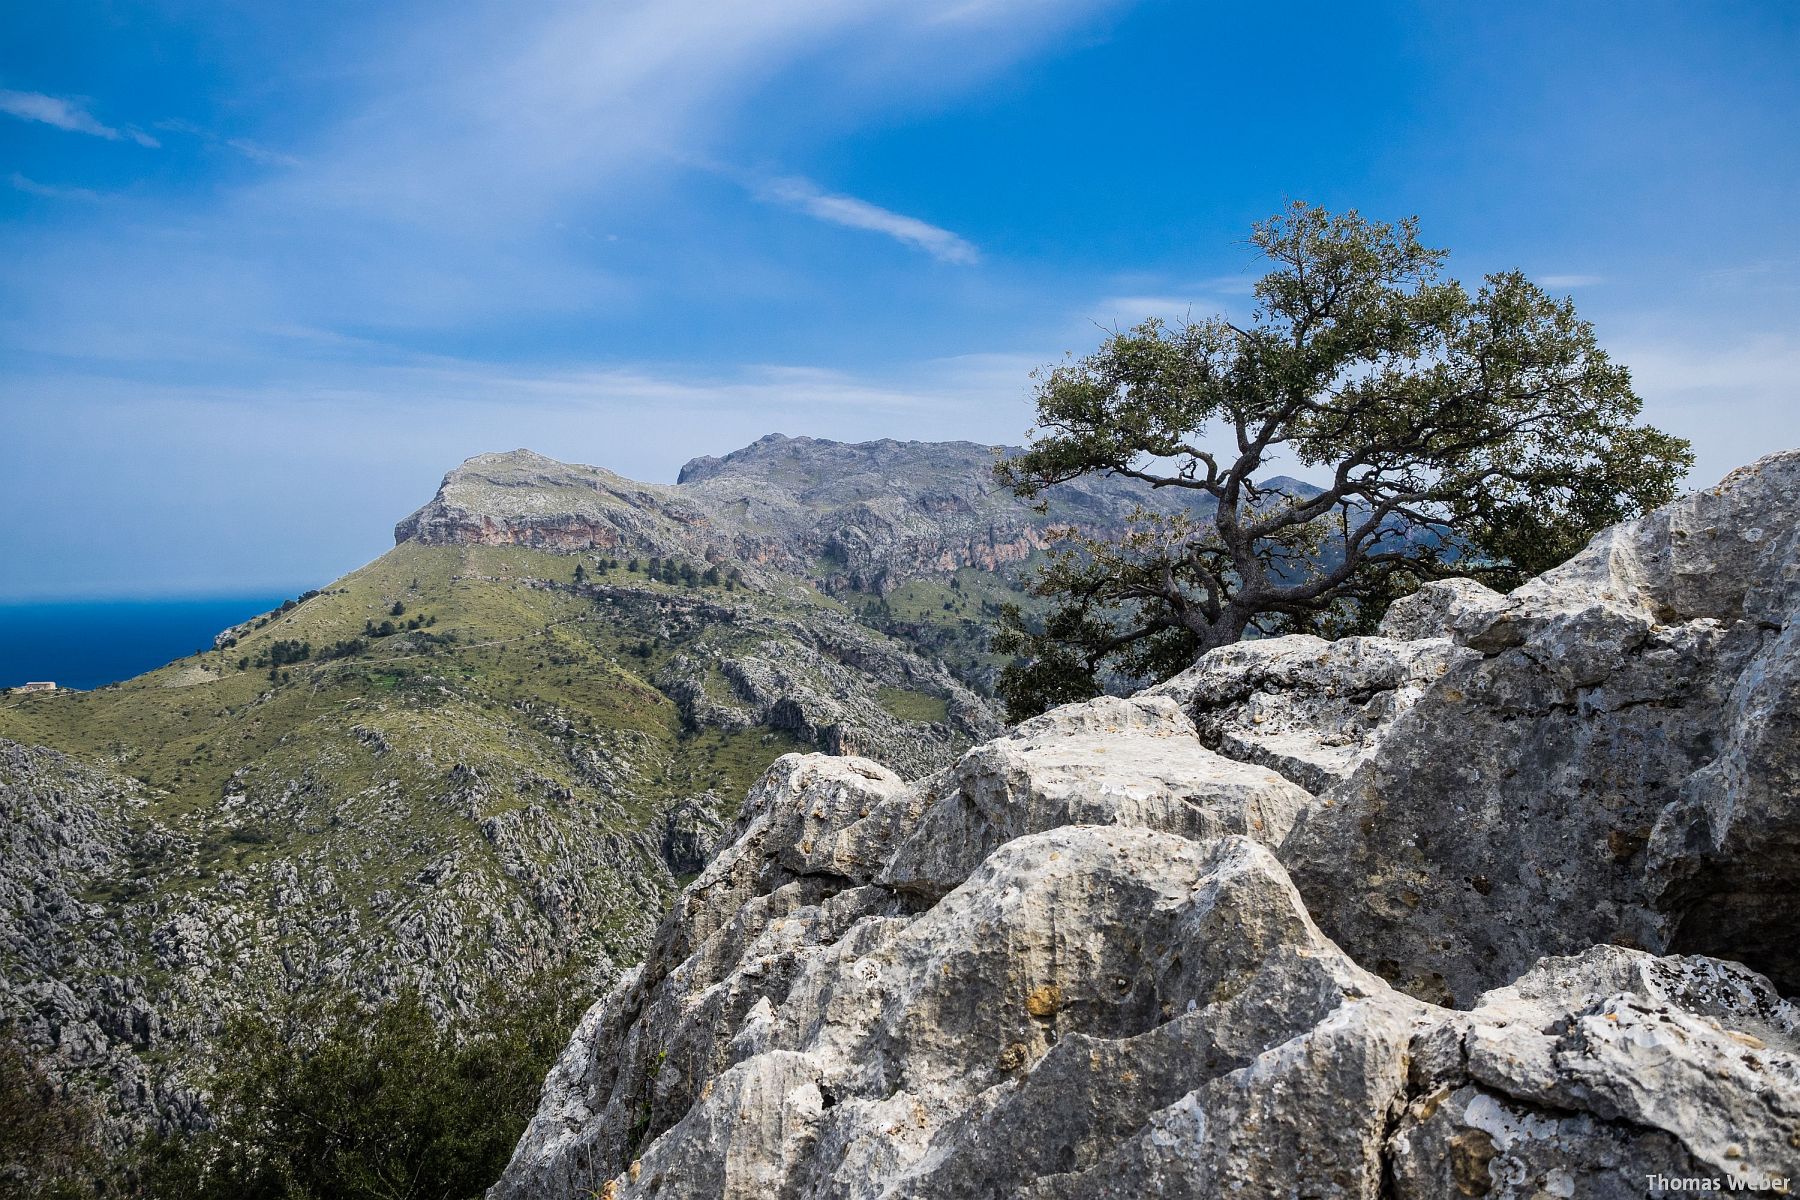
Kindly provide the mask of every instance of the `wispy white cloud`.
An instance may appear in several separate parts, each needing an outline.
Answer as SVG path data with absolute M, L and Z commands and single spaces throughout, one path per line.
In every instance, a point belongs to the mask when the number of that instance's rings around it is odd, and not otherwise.
M 755 124 L 776 80 L 800 72 L 830 103 L 811 105 L 819 129 L 783 141 L 800 148 L 873 115 L 956 92 L 1033 53 L 1120 0 L 994 0 L 970 9 L 948 0 L 619 0 L 613 3 L 529 7 L 455 2 L 456 20 L 418 23 L 368 8 L 355 53 L 339 67 L 310 122 L 284 127 L 281 141 L 253 126 L 229 131 L 256 140 L 232 147 L 204 121 L 174 119 L 152 127 L 161 137 L 215 140 L 231 153 L 299 158 L 292 168 L 258 172 L 153 212 L 164 192 L 147 188 L 129 239 L 98 229 L 43 231 L 23 240 L 11 262 L 0 257 L 0 282 L 21 281 L 33 303 L 14 325 L 18 338 L 73 347 L 136 341 L 155 359 L 192 330 L 286 321 L 346 328 L 460 331 L 550 317 L 564 322 L 635 311 L 687 285 L 778 297 L 805 290 L 809 266 L 776 259 L 745 224 L 772 219 L 670 187 L 672 174 L 699 159 L 754 158 L 762 148 Z M 949 262 L 979 255 L 969 239 L 924 219 L 814 187 L 804 200 L 828 219 L 892 236 Z M 665 222 L 662 207 L 645 209 L 646 194 L 660 194 L 710 229 Z M 633 251 L 597 259 L 603 229 Z M 756 180 L 739 179 L 750 208 L 761 180 L 784 173 L 766 166 Z
M 1027 411 L 1031 374 L 1041 356 L 1012 353 L 969 354 L 857 370 L 803 363 L 751 363 L 710 368 L 658 362 L 509 365 L 446 355 L 387 353 L 384 362 L 320 352 L 330 348 L 369 348 L 369 344 L 325 330 L 297 327 L 268 332 L 315 347 L 301 366 L 277 379 L 160 384 L 99 371 L 11 381 L 0 394 L 52 400 L 58 405 L 246 405 L 259 412 L 314 405 L 348 403 L 411 413 L 430 411 L 452 426 L 463 409 L 510 413 L 526 424 L 533 412 L 552 409 L 595 417 L 608 413 L 666 412 L 737 414 L 751 423 L 786 420 L 811 427 L 848 419 L 885 424 L 919 414 L 960 414 L 972 408 L 988 413 L 1010 408 L 1020 416 Z M 637 464 L 619 461 L 602 464 L 630 472 Z M 682 441 L 694 431 L 685 426 L 672 432 Z
M 1695 343 L 1665 339 L 1626 341 L 1608 348 L 1621 361 L 1630 365 L 1640 390 L 1651 390 L 1672 395 L 1694 395 L 1706 393 L 1733 393 L 1742 396 L 1781 395 L 1792 399 L 1788 431 L 1800 437 L 1800 336 L 1767 334 L 1724 342 Z
M 271 149 L 249 139 L 241 138 L 228 138 L 223 141 L 224 145 L 253 161 L 266 165 L 286 167 L 296 167 L 302 165 L 302 160 L 292 155 Z
M 40 93 L 9 90 L 0 90 L 0 111 L 22 120 L 38 122 L 70 132 L 77 132 L 112 140 L 130 140 L 149 148 L 159 147 L 160 141 L 136 128 L 117 129 L 100 122 L 80 104 L 72 100 Z
M 1715 288 L 1746 289 L 1754 288 L 1761 291 L 1791 292 L 1800 287 L 1800 258 L 1788 257 L 1777 257 L 1704 271 L 1699 277 L 1702 284 Z
M 182 118 L 171 118 L 155 122 L 155 128 L 161 131 L 191 136 L 211 145 L 226 147 L 251 160 L 266 165 L 289 167 L 301 166 L 301 160 L 292 155 L 277 151 L 250 139 L 239 137 L 223 137 L 195 122 Z
M 66 200 L 95 201 L 102 198 L 100 193 L 86 188 L 63 186 L 42 183 L 31 179 L 16 171 L 11 173 L 9 181 L 14 189 L 24 193 L 50 199 Z
M 917 218 L 894 212 L 853 196 L 826 192 L 810 181 L 799 177 L 789 177 L 768 182 L 759 192 L 762 197 L 822 221 L 854 229 L 878 233 L 925 252 L 942 262 L 965 265 L 979 261 L 980 254 L 976 246 L 955 233 Z
M 509 5 L 485 8 L 464 22 L 404 30 L 382 43 L 382 59 L 368 70 L 377 87 L 364 109 L 317 139 L 303 198 L 344 211 L 404 211 L 408 222 L 465 228 L 552 214 L 568 203 L 612 198 L 672 162 L 714 150 L 713 139 L 743 113 L 743 102 L 773 77 L 800 64 L 829 64 L 841 120 L 854 120 L 854 110 L 954 87 L 1029 52 L 1111 0 L 991 0 L 973 10 L 955 0 L 749 0 L 725 6 L 711 0 L 621 0 L 603 5 L 565 5 L 523 12 Z M 933 61 L 930 73 L 917 70 L 921 57 Z

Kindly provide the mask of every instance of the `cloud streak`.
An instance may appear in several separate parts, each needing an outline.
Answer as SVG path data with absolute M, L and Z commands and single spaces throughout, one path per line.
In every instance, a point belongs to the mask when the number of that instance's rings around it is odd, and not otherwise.
M 96 201 L 102 198 L 100 193 L 87 188 L 61 186 L 42 183 L 31 179 L 16 171 L 9 176 L 10 185 L 17 191 L 44 198 L 62 200 Z
M 970 265 L 979 261 L 980 253 L 976 246 L 955 233 L 917 218 L 894 212 L 853 196 L 826 192 L 810 181 L 798 176 L 772 181 L 761 189 L 762 198 L 825 222 L 853 229 L 877 233 L 927 253 L 939 261 L 959 265 Z
M 41 93 L 0 90 L 0 111 L 22 120 L 45 124 L 65 131 L 82 133 L 112 141 L 129 140 L 148 148 L 160 147 L 160 142 L 155 138 L 134 128 L 121 130 L 102 123 L 74 101 Z
M 209 145 L 226 147 L 252 161 L 265 165 L 287 167 L 301 166 L 301 160 L 291 155 L 276 151 L 249 139 L 238 137 L 222 137 L 195 122 L 179 118 L 172 118 L 155 122 L 154 128 L 162 131 L 192 136 Z

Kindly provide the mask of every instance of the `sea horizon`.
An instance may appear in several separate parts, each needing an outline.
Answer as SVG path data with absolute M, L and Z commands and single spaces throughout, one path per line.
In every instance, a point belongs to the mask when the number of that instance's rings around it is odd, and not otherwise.
M 216 633 L 273 608 L 297 592 L 272 590 L 218 594 L 111 596 L 0 599 L 0 688 L 16 687 L 29 681 L 51 681 L 60 687 L 88 690 L 129 679 L 210 647 Z

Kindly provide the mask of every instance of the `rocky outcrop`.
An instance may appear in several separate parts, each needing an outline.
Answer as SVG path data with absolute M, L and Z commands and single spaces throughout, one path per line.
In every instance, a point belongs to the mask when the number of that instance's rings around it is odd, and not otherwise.
M 1103 699 L 1027 721 L 1010 734 L 967 753 L 952 771 L 932 781 L 918 798 L 922 809 L 876 881 L 902 892 L 935 900 L 953 889 L 999 846 L 1032 832 L 1068 825 L 1122 825 L 1159 830 L 1196 841 L 1235 833 L 1278 847 L 1310 796 L 1274 772 L 1218 756 L 1197 743 L 1192 725 L 1167 698 Z
M 1464 1002 L 1523 973 L 1542 955 L 1577 953 L 1598 942 L 1705 953 L 1743 961 L 1791 991 L 1800 988 L 1800 905 L 1792 874 L 1800 846 L 1799 739 L 1800 451 L 1772 456 L 1656 513 L 1606 531 L 1577 558 L 1516 590 L 1502 605 L 1480 604 L 1454 619 L 1455 661 L 1370 749 L 1353 774 L 1326 792 L 1283 849 L 1284 860 L 1330 935 L 1365 964 L 1424 998 Z
M 647 553 L 684 551 L 700 557 L 706 542 L 695 530 L 706 522 L 706 513 L 669 488 L 635 482 L 599 468 L 568 465 L 526 450 L 478 455 L 447 474 L 432 501 L 400 522 L 395 529 L 395 542 L 415 541 L 425 544 L 517 545 L 564 551 L 603 549 Z
M 1370 753 L 1398 715 L 1415 705 L 1427 688 L 1456 664 L 1479 656 L 1442 638 L 1403 642 L 1383 637 L 1352 637 L 1330 642 L 1306 634 L 1239 643 L 1207 654 L 1196 666 L 1147 693 L 1171 698 L 1190 712 L 1204 744 L 1233 758 L 1263 764 L 1316 793 L 1343 781 Z
M 1205 1079 L 1224 1079 L 1343 1008 L 1354 1027 L 1379 1026 L 1389 1047 L 1388 1084 L 1398 1089 L 1409 1021 L 1423 1006 L 1390 990 L 1322 939 L 1268 848 L 1233 832 L 1268 814 L 1262 834 L 1278 841 L 1276 808 L 1300 795 L 1272 773 L 1217 760 L 1219 780 L 1179 789 L 1132 740 L 1186 739 L 1185 753 L 1211 761 L 1169 701 L 1104 701 L 1054 712 L 913 789 L 866 760 L 790 756 L 752 794 L 736 841 L 688 891 L 643 967 L 590 1013 L 548 1085 L 544 1104 L 496 1196 L 582 1195 L 618 1174 L 618 1195 L 986 1195 L 1003 1181 L 1069 1175 L 1096 1164 Z M 953 861 L 930 852 L 971 832 L 971 819 L 990 830 L 995 849 Z M 1334 1153 L 1375 1181 L 1380 1157 L 1350 1131 Z M 1223 1146 L 1216 1170 L 1236 1170 L 1234 1152 Z M 1125 749 L 1116 780 L 1106 753 Z
M 132 1138 L 137 1122 L 177 1128 L 200 1110 L 196 1096 L 152 1061 L 180 1047 L 190 1031 L 160 1012 L 120 923 L 111 919 L 103 900 L 131 889 L 146 857 L 166 852 L 178 842 L 170 832 L 141 817 L 144 801 L 137 783 L 45 750 L 0 739 L 0 1031 L 61 1080 L 81 1080 L 76 1091 L 96 1099 L 103 1118 L 100 1134 L 109 1150 Z
M 1484 996 L 1478 1006 L 1414 1037 L 1413 1094 L 1391 1138 L 1391 1165 L 1399 1196 L 1484 1195 L 1507 1199 L 1541 1196 L 1632 1198 L 1673 1192 L 1654 1178 L 1714 1180 L 1718 1190 L 1763 1190 L 1774 1179 L 1790 1194 L 1800 1165 L 1800 1113 L 1792 1104 L 1800 1089 L 1800 1011 L 1781 999 L 1765 979 L 1736 965 L 1707 958 L 1660 958 L 1613 946 L 1601 946 L 1575 957 L 1545 959 L 1514 984 Z
M 1167 809 L 1114 803 L 1075 813 L 1042 800 L 1079 779 L 1098 795 L 1153 795 L 1102 759 L 1114 742 L 1180 727 L 1168 701 L 1106 701 L 1060 710 L 913 789 L 867 760 L 784 758 L 752 795 L 735 842 L 686 893 L 646 962 L 589 1013 L 548 1082 L 542 1107 L 492 1196 L 1126 1197 L 1295 1194 L 1376 1197 L 1644 1195 L 1644 1174 L 1753 1181 L 1794 1175 L 1800 1116 L 1800 1016 L 1763 979 L 1735 964 L 1602 947 L 1574 960 L 1550 960 L 1465 1013 L 1426 1004 L 1391 988 L 1324 937 L 1269 849 L 1235 833 L 1162 831 Z M 1015 797 L 985 805 L 1014 823 L 938 897 L 894 884 L 923 844 L 959 836 L 925 818 L 949 795 L 991 787 L 997 758 L 1013 768 Z M 1220 796 L 1198 803 L 1230 814 L 1237 802 Z
M 656 686 L 676 702 L 689 729 L 744 730 L 760 726 L 778 730 L 830 754 L 854 755 L 878 750 L 884 761 L 910 778 L 936 771 L 968 745 L 999 732 L 1001 727 L 986 701 L 956 679 L 941 665 L 843 616 L 825 611 L 803 619 L 765 613 L 748 604 L 729 609 L 717 607 L 702 620 L 731 625 L 731 638 L 697 643 L 672 657 L 656 675 Z M 903 719 L 883 705 L 883 696 L 907 694 L 942 706 L 941 720 Z M 620 598 L 620 589 L 600 588 L 590 590 Z
M 1465 585 L 1433 586 L 1390 617 L 1381 637 L 1334 643 L 1295 637 L 1219 651 L 1153 694 L 1066 706 L 965 754 L 949 769 L 911 785 L 869 760 L 790 755 L 757 785 L 727 848 L 681 897 L 644 962 L 587 1014 L 493 1197 L 1212 1197 L 1622 1197 L 1738 1187 L 1790 1190 L 1800 1175 L 1800 1014 L 1791 1003 L 1794 853 L 1793 612 L 1800 571 L 1793 498 L 1800 455 L 1782 455 L 1603 538 L 1571 564 L 1504 598 Z

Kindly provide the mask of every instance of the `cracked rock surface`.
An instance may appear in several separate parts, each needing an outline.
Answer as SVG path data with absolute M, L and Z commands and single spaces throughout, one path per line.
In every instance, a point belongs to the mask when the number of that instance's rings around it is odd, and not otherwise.
M 1457 658 L 1379 735 L 1351 774 L 1322 793 L 1282 849 L 1282 858 L 1325 930 L 1360 962 L 1424 999 L 1461 1004 L 1526 972 L 1540 956 L 1575 954 L 1597 943 L 1705 953 L 1743 961 L 1790 993 L 1800 988 L 1800 896 L 1793 869 L 1800 854 L 1800 531 L 1800 452 L 1789 451 L 1735 472 L 1718 485 L 1600 534 L 1578 557 L 1519 588 L 1500 605 L 1477 605 L 1451 619 Z
M 1377 639 L 1286 638 L 1219 651 L 1153 693 L 1055 709 L 912 784 L 866 758 L 788 755 L 764 775 L 719 854 L 663 922 L 648 958 L 587 1013 L 493 1197 L 1362 1197 L 1368 1200 L 1647 1196 L 1655 1176 L 1753 1187 L 1800 1179 L 1800 1012 L 1782 996 L 1796 978 L 1794 696 L 1798 454 L 1772 456 L 1709 491 L 1606 533 L 1572 563 L 1503 598 L 1465 584 L 1436 585 L 1397 611 Z

